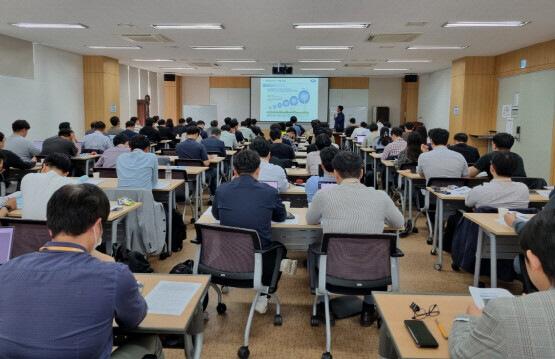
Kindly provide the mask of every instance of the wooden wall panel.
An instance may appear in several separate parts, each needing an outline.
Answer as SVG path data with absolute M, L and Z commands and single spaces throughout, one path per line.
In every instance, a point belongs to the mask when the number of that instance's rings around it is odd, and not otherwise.
M 210 77 L 210 88 L 250 88 L 250 77 Z
M 120 116 L 120 99 L 119 76 L 119 62 L 115 59 L 103 56 L 83 56 L 84 95 L 85 115 L 85 128 L 89 130 L 91 122 L 102 121 L 108 125 L 109 118 L 113 116 Z M 112 104 L 116 105 L 116 112 L 111 113 L 110 108 Z
M 537 44 L 510 52 L 496 56 L 495 59 L 495 73 L 500 77 L 505 77 L 548 69 L 555 68 L 555 40 Z M 527 59 L 527 66 L 524 70 L 520 68 L 520 63 L 522 59 Z
M 330 77 L 329 80 L 329 89 L 362 89 L 369 90 L 369 77 Z
M 182 85 L 183 77 L 179 76 L 177 77 L 176 78 L 176 116 L 174 117 L 170 117 L 174 119 L 174 123 L 177 123 L 177 119 L 183 117 L 183 97 L 182 95 L 183 87 Z
M 450 119 L 449 126 L 449 131 L 452 136 L 456 133 L 461 132 L 463 128 L 462 115 L 464 112 L 464 91 L 465 75 L 458 75 L 456 76 L 452 76 L 451 83 L 450 107 L 449 118 Z M 454 114 L 454 108 L 458 106 L 459 114 L 457 115 Z
M 402 82 L 400 123 L 413 122 L 418 120 L 418 97 L 419 79 L 417 79 L 417 82 L 405 82 L 403 78 Z
M 177 118 L 177 107 L 178 103 L 177 94 L 177 81 L 164 81 L 164 118 L 171 118 L 175 120 Z
M 555 184 L 555 114 L 554 116 L 553 123 L 552 137 L 551 164 L 551 172 L 549 185 L 551 185 Z

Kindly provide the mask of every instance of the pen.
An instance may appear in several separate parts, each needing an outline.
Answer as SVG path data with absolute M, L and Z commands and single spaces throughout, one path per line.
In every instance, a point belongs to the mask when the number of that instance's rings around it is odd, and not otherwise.
M 441 333 L 445 339 L 448 339 L 448 337 L 444 329 L 437 319 L 436 317 L 435 321 Z

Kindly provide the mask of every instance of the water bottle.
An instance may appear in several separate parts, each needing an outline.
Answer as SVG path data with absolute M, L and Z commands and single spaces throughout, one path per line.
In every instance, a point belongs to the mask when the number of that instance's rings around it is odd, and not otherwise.
M 171 180 L 172 178 L 172 172 L 171 168 L 168 163 L 167 167 L 166 165 L 165 174 L 165 179 L 167 180 Z

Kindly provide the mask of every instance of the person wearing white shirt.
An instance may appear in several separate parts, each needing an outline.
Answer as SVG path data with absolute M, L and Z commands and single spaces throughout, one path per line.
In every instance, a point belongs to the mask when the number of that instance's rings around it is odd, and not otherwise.
M 113 144 L 109 137 L 104 134 L 106 126 L 101 120 L 96 123 L 95 131 L 94 133 L 87 135 L 82 138 L 82 148 L 84 149 L 105 151 L 106 150 L 113 147 Z
M 287 180 L 286 174 L 283 168 L 279 166 L 269 163 L 270 155 L 270 145 L 265 139 L 261 137 L 256 137 L 250 146 L 250 148 L 259 154 L 261 162 L 260 165 L 260 171 L 258 177 L 258 181 L 274 181 L 278 183 L 278 192 L 285 192 L 289 188 L 289 184 Z
M 365 122 L 361 122 L 360 125 L 360 127 L 355 128 L 352 133 L 351 138 L 354 140 L 356 140 L 358 135 L 366 135 L 370 133 L 370 132 L 367 127 L 367 123 Z
M 29 123 L 25 120 L 17 120 L 12 123 L 13 134 L 7 137 L 5 141 L 4 148 L 14 153 L 24 161 L 37 161 L 33 158 L 40 154 L 40 150 L 33 143 L 33 142 L 26 138 L 30 127 Z
M 71 161 L 67 155 L 59 153 L 50 153 L 44 160 L 41 173 L 31 173 L 24 176 L 21 183 L 22 207 L 22 218 L 34 220 L 46 220 L 46 210 L 47 204 L 51 196 L 60 188 L 66 185 L 79 183 L 78 181 L 67 177 L 71 165 Z

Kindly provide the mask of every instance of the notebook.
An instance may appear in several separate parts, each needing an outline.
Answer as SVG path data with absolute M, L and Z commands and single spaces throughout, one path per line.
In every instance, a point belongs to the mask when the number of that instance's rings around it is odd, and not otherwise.
M 278 182 L 276 181 L 261 181 L 259 182 L 264 183 L 276 189 L 277 191 L 278 189 Z
M 337 186 L 337 182 L 328 181 L 330 182 L 323 181 L 319 181 L 321 182 L 318 182 L 318 189 L 322 189 L 329 188 L 336 186 Z
M 6 263 L 10 259 L 13 240 L 13 235 L 14 227 L 0 227 L 0 265 Z
M 357 142 L 359 143 L 363 143 L 365 136 L 366 135 L 358 135 L 357 138 Z
M 79 149 L 80 152 L 82 149 L 82 142 L 76 142 L 76 144 Z
M 35 141 L 33 142 L 35 147 L 36 147 L 40 150 L 42 151 L 43 143 L 45 141 Z

